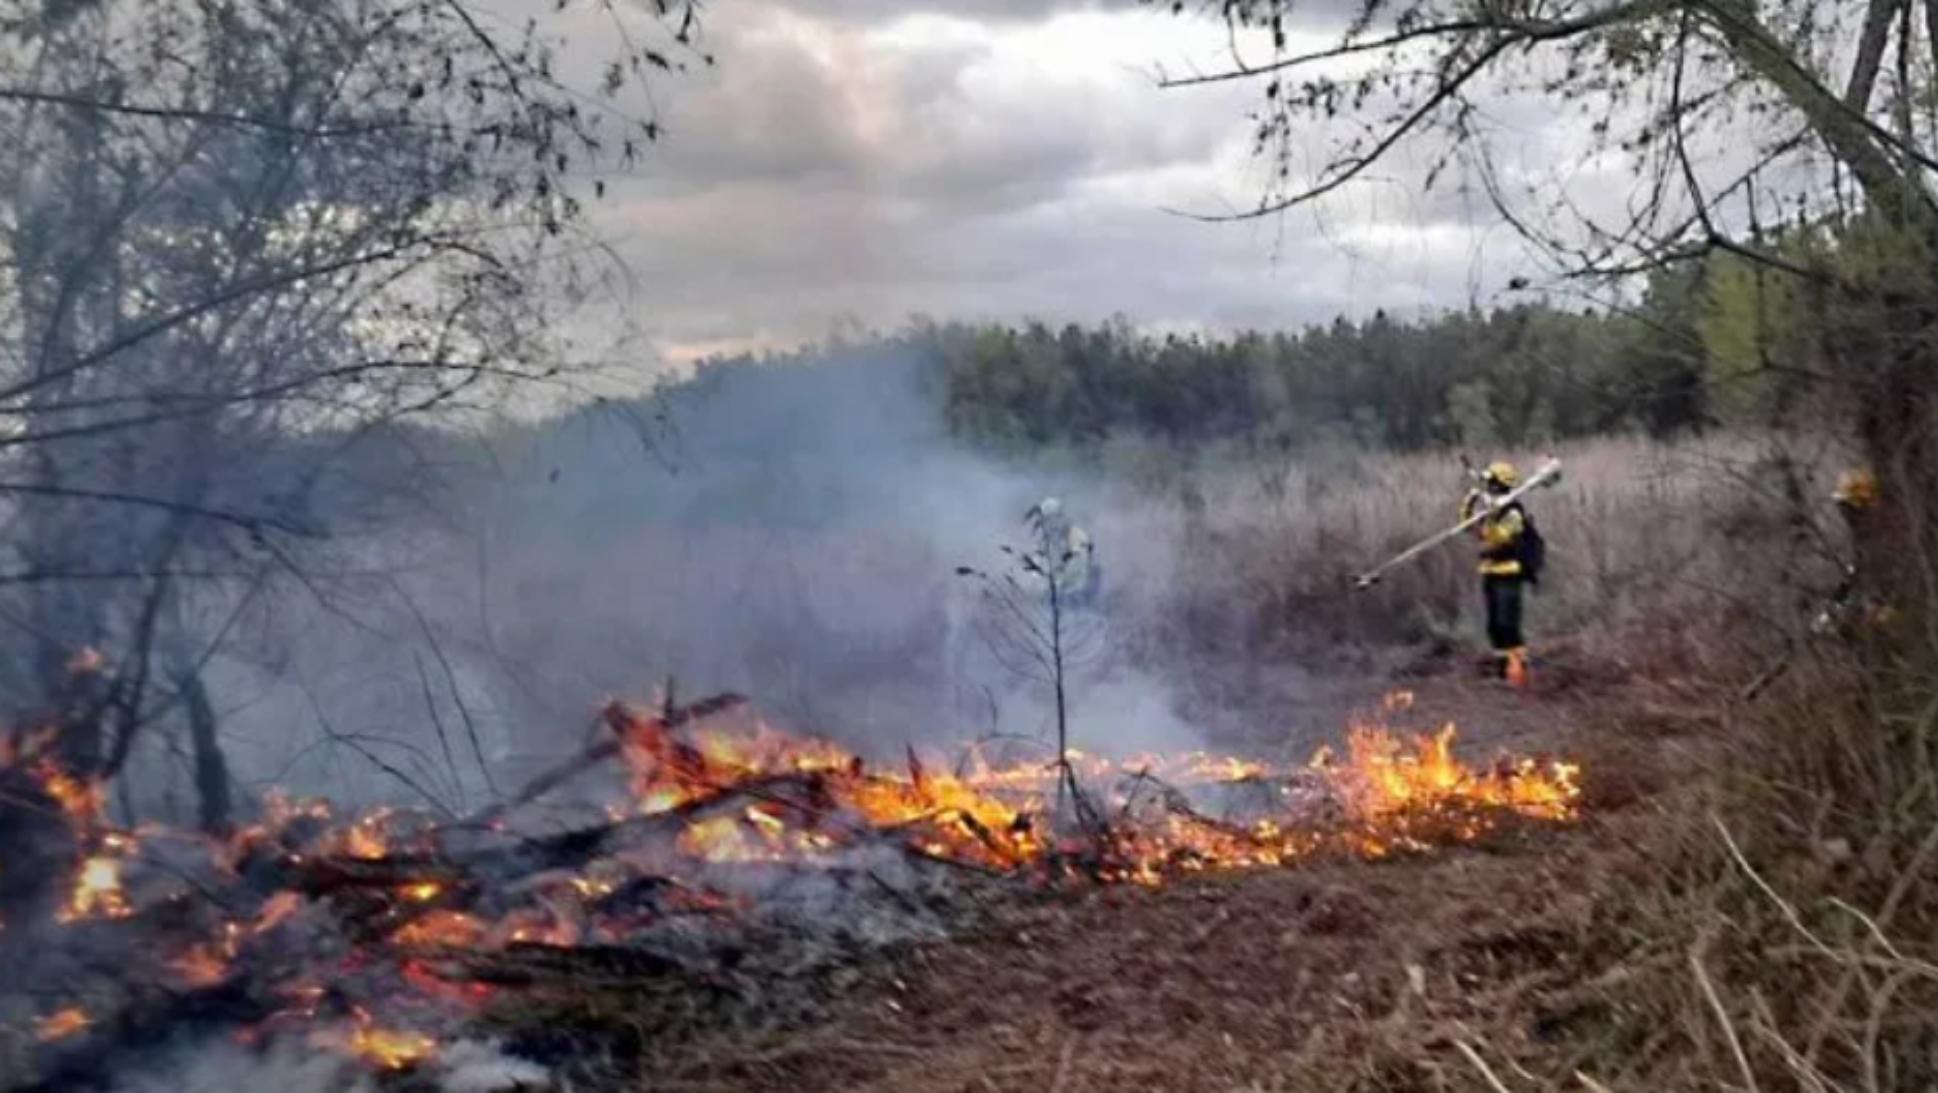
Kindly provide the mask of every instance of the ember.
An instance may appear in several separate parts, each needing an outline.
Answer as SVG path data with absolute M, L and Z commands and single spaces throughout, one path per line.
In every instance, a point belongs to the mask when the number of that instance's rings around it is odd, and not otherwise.
M 35 765 L 35 774 L 44 790 L 58 803 L 71 822 L 81 826 L 87 826 L 99 821 L 104 806 L 105 788 L 97 781 L 85 782 L 66 773 L 50 759 L 43 759 Z
M 353 1014 L 353 1026 L 343 1044 L 349 1052 L 383 1070 L 402 1070 L 421 1063 L 435 1054 L 436 1042 L 428 1036 L 413 1032 L 379 1027 L 367 1011 L 359 1009 Z M 335 1046 L 332 1034 L 322 1034 L 316 1038 L 325 1045 Z
M 92 1020 L 85 1010 L 78 1007 L 66 1007 L 39 1020 L 36 1025 L 36 1038 L 43 1042 L 53 1042 L 65 1039 L 84 1031 L 91 1026 Z
M 86 859 L 81 865 L 70 899 L 59 915 L 59 921 L 66 923 L 92 918 L 124 918 L 134 913 L 122 887 L 122 862 L 114 856 L 98 855 Z
M 225 925 L 223 937 L 220 941 L 193 945 L 180 956 L 171 961 L 170 965 L 185 985 L 192 987 L 208 987 L 220 982 L 229 974 L 231 961 L 235 958 L 240 927 L 233 923 Z

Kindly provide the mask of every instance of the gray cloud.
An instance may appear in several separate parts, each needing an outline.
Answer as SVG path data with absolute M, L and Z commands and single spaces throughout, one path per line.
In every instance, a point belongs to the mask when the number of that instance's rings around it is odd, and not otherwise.
M 1011 21 L 1034 22 L 1068 11 L 1094 11 L 1110 6 L 1103 0 L 788 0 L 791 6 L 829 19 L 867 23 L 876 23 L 912 14 L 931 14 L 978 21 Z
M 873 0 L 722 0 L 710 8 L 707 45 L 720 64 L 656 86 L 656 105 L 669 133 L 638 174 L 616 181 L 596 216 L 636 274 L 642 296 L 627 308 L 673 361 L 709 350 L 814 339 L 848 316 L 885 329 L 912 315 L 1093 321 L 1120 312 L 1138 323 L 1167 327 L 1279 326 L 1326 320 L 1336 314 L 1459 305 L 1492 292 L 1523 260 L 1497 231 L 1487 204 L 1452 175 L 1433 193 L 1421 192 L 1426 156 L 1396 159 L 1387 173 L 1311 214 L 1240 225 L 1209 225 L 1167 213 L 1166 207 L 1209 212 L 1249 207 L 1262 191 L 1261 165 L 1250 162 L 1245 114 L 1258 89 L 1240 85 L 1162 92 L 1151 72 L 1219 64 L 1228 44 L 1221 30 L 1132 5 L 984 0 L 903 4 Z M 567 52 L 594 48 L 576 39 Z

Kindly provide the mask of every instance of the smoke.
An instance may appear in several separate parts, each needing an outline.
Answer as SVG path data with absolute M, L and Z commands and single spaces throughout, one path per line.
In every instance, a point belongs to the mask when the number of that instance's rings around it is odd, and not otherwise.
M 522 663 L 545 666 L 550 694 L 566 704 L 531 714 L 556 720 L 599 694 L 637 694 L 669 675 L 690 695 L 722 688 L 747 692 L 773 719 L 865 749 L 999 732 L 1035 734 L 1047 727 L 1048 698 L 991 661 L 976 623 L 978 588 L 955 573 L 961 565 L 994 570 L 1011 560 L 999 548 L 1026 545 L 1025 510 L 1046 494 L 1062 495 L 1077 519 L 1093 526 L 1106 575 L 1164 568 L 1160 541 L 1107 537 L 1115 494 L 1077 474 L 1005 464 L 950 439 L 925 361 L 905 351 L 859 350 L 811 365 L 724 366 L 666 394 L 650 458 L 636 433 L 589 413 L 498 451 L 505 477 L 489 487 L 493 594 L 503 593 L 495 642 Z M 1076 719 L 1093 747 L 1128 739 L 1148 747 L 1177 732 L 1158 682 L 1130 672 L 1105 641 L 1078 669 Z M 1107 616 L 1135 590 L 1109 587 L 1098 611 Z
M 301 1044 L 284 1042 L 259 1050 L 219 1040 L 173 1049 L 122 1070 L 110 1093 L 171 1093 L 228 1090 L 273 1090 L 277 1093 L 377 1093 L 379 1086 L 365 1067 L 338 1054 L 313 1050 Z M 421 1087 L 445 1093 L 508 1093 L 517 1089 L 530 1093 L 557 1088 L 552 1075 L 541 1066 L 505 1054 L 497 1043 L 462 1039 L 442 1046 Z
M 999 572 L 1028 541 L 1024 512 L 1052 494 L 1095 538 L 1103 594 L 1085 610 L 1105 636 L 1071 668 L 1072 742 L 1090 751 L 1122 753 L 1195 746 L 1198 737 L 1176 717 L 1167 681 L 1133 667 L 1125 649 L 1173 568 L 1171 510 L 1071 465 L 998 460 L 949 437 L 931 361 L 891 344 L 831 353 L 809 364 L 716 365 L 644 402 L 586 408 L 539 424 L 502 425 L 479 437 L 419 436 L 393 447 L 438 467 L 436 498 L 369 548 L 358 567 L 375 576 L 333 583 L 323 604 L 280 609 L 247 659 L 227 655 L 210 664 L 211 687 L 225 697 L 230 758 L 243 782 L 289 781 L 348 801 L 435 798 L 460 812 L 583 744 L 593 712 L 609 697 L 651 701 L 671 679 L 677 700 L 737 690 L 780 727 L 827 736 L 867 754 L 898 755 L 903 744 L 948 745 L 982 737 L 1049 739 L 1054 722 L 1048 688 L 1006 669 L 987 649 L 976 584 L 957 575 L 958 566 Z M 379 461 L 367 476 L 406 474 Z
M 279 1093 L 376 1093 L 376 1084 L 351 1060 L 291 1044 L 260 1051 L 221 1042 L 180 1049 L 143 1062 L 139 1067 L 126 1067 L 111 1093 L 176 1093 L 182 1091 L 246 1090 L 275 1090 Z

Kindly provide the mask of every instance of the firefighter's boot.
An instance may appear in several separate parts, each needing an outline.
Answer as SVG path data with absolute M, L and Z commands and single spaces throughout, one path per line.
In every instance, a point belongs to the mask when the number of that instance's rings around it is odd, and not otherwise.
M 1502 676 L 1510 686 L 1517 688 L 1525 688 L 1531 683 L 1531 676 L 1528 653 L 1525 646 L 1519 646 L 1506 651 L 1502 660 Z

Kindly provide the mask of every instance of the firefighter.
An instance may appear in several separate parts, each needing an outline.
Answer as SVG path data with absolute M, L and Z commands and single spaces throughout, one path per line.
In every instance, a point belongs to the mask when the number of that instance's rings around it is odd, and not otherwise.
M 1880 489 L 1875 475 L 1866 468 L 1853 468 L 1842 472 L 1832 495 L 1855 537 L 1866 533 L 1871 516 L 1877 509 L 1880 497 Z
M 1480 473 L 1481 485 L 1468 493 L 1460 508 L 1463 521 L 1483 509 L 1487 513 L 1474 527 L 1480 543 L 1479 562 L 1491 655 L 1482 663 L 1485 673 L 1520 687 L 1528 678 L 1527 648 L 1522 628 L 1524 590 L 1529 577 L 1522 559 L 1523 539 L 1530 522 L 1518 501 L 1504 505 L 1498 500 L 1513 490 L 1520 480 L 1517 470 L 1511 463 L 1497 460 Z
M 1809 624 L 1808 633 L 1811 638 L 1857 642 L 1886 633 L 1896 614 L 1876 588 L 1881 491 L 1875 475 L 1866 468 L 1852 468 L 1841 474 L 1831 495 L 1851 537 L 1852 560 L 1842 565 L 1840 579 Z M 1788 670 L 1802 645 L 1792 643 L 1785 652 L 1742 690 L 1743 700 L 1754 699 Z
M 1878 535 L 1876 526 L 1881 495 L 1877 479 L 1869 469 L 1851 468 L 1840 475 L 1832 496 L 1850 534 L 1853 560 L 1845 566 L 1842 580 L 1832 594 L 1828 605 L 1813 623 L 1813 631 L 1820 633 L 1836 631 L 1851 632 L 1860 627 L 1872 626 L 1889 621 L 1892 613 L 1873 588 L 1876 564 L 1867 564 L 1867 555 L 1874 553 Z

